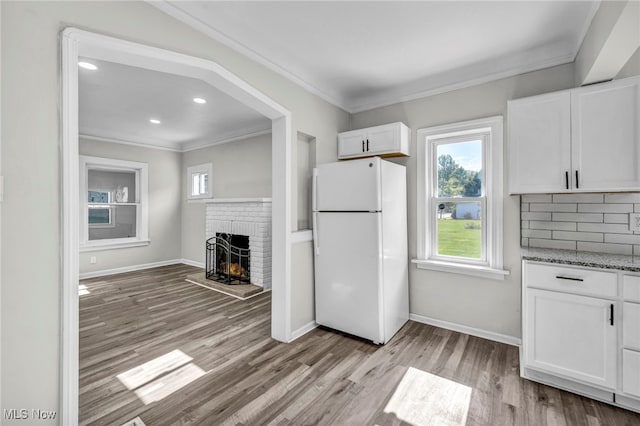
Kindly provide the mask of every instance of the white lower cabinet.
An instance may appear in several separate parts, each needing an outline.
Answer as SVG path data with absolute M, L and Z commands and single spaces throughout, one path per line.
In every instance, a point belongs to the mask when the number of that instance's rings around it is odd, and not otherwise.
M 523 327 L 521 375 L 526 378 L 562 388 L 625 408 L 640 412 L 640 274 L 621 270 L 599 269 L 530 261 L 524 260 L 523 265 Z
M 528 366 L 613 390 L 616 385 L 617 366 L 616 359 L 617 350 L 616 346 L 617 334 L 615 323 L 610 320 L 615 310 L 612 301 L 596 298 L 545 290 L 527 289 L 527 302 L 525 362 Z
M 622 389 L 624 393 L 636 397 L 640 397 L 640 352 L 624 349 L 622 360 L 623 365 L 622 374 Z

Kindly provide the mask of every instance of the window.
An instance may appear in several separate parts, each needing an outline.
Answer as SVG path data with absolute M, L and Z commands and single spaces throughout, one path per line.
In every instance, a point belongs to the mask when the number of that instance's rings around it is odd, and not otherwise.
M 419 268 L 461 273 L 501 279 L 509 272 L 502 270 L 502 145 L 503 121 L 501 116 L 441 126 L 418 130 L 418 259 L 413 260 Z
M 112 195 L 110 191 L 106 190 L 88 190 L 88 223 L 89 227 L 114 227 L 114 212 L 110 205 L 112 201 Z
M 212 173 L 212 164 L 210 163 L 189 167 L 187 172 L 189 185 L 188 192 L 188 199 L 211 198 L 210 185 L 210 177 Z
M 83 194 L 81 206 L 81 230 L 80 241 L 81 251 L 86 251 L 145 245 L 149 244 L 148 235 L 148 165 L 143 163 L 85 156 L 80 156 L 81 193 Z

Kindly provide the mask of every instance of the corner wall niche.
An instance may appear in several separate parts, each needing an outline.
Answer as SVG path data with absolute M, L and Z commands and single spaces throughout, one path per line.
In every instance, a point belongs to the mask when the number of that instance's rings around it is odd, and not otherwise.
M 207 200 L 205 217 L 206 225 L 206 232 L 205 241 L 220 234 L 230 234 L 247 236 L 249 240 L 250 260 L 250 283 L 260 286 L 266 290 L 271 288 L 272 234 L 272 204 L 270 198 L 239 198 L 235 199 L 217 199 Z

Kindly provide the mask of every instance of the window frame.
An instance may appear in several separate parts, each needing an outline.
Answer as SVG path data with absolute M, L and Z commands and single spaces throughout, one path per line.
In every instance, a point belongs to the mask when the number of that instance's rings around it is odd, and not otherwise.
M 191 200 L 206 199 L 212 198 L 211 194 L 212 182 L 212 163 L 206 163 L 188 167 L 187 172 L 187 199 Z M 206 173 L 208 177 L 207 192 L 205 193 L 201 193 L 198 195 L 193 195 L 193 178 L 194 174 L 204 174 Z
M 417 130 L 417 246 L 417 258 L 412 261 L 418 268 L 458 273 L 502 280 L 510 272 L 503 270 L 503 116 L 496 116 L 481 119 L 454 123 Z M 482 245 L 483 259 L 479 260 L 452 256 L 437 255 L 437 216 L 434 203 L 437 198 L 437 152 L 436 148 L 438 144 L 468 141 L 473 137 L 483 137 L 482 151 L 483 155 L 482 194 L 484 198 L 484 208 Z M 446 197 L 447 202 L 481 201 L 481 197 Z
M 148 192 L 148 167 L 147 163 L 81 155 L 79 159 L 81 206 L 80 223 L 80 251 L 84 252 L 142 246 L 150 244 L 148 228 L 149 203 Z M 118 205 L 136 205 L 136 237 L 130 237 L 94 240 L 89 240 L 89 228 L 95 228 L 89 225 L 88 220 L 89 205 L 88 196 L 89 189 L 101 192 L 109 192 L 110 202 L 107 207 L 112 210 Z M 89 188 L 88 183 L 88 174 L 90 170 L 95 170 L 115 172 L 135 172 L 135 190 L 130 194 L 134 196 L 132 202 L 122 203 L 113 202 L 113 196 L 112 191 L 99 189 Z M 113 218 L 116 212 L 112 211 Z

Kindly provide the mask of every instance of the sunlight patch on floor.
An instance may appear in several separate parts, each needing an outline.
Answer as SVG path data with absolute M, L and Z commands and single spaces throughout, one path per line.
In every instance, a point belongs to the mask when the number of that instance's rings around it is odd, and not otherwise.
M 472 394 L 472 388 L 418 369 L 411 367 L 406 372 L 384 410 L 385 413 L 393 414 L 400 420 L 413 425 L 445 425 L 452 426 L 465 425 Z
M 185 354 L 179 350 L 175 350 L 168 353 L 118 375 L 117 379 L 130 390 L 135 391 L 136 395 L 146 404 L 160 400 L 207 373 L 196 365 L 192 363 L 193 358 Z
M 81 296 L 85 295 L 90 294 L 90 292 L 86 286 L 87 285 L 81 284 L 79 286 L 78 295 Z

